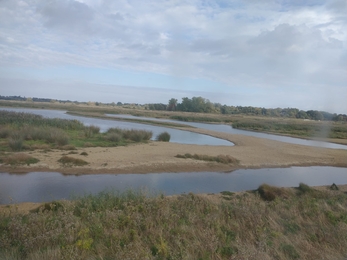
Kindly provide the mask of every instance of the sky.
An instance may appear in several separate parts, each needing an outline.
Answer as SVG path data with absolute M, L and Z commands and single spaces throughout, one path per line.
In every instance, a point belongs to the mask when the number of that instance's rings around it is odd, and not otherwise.
M 291 107 L 306 110 L 317 110 L 347 114 L 347 1 L 302 0 L 246 0 L 242 1 L 218 0 L 117 0 L 0 0 L 0 95 L 7 96 L 13 95 L 83 101 L 138 103 L 167 103 L 170 98 L 177 98 L 179 102 L 185 97 L 201 96 L 213 102 L 234 106 L 250 106 L 270 108 L 284 108 Z

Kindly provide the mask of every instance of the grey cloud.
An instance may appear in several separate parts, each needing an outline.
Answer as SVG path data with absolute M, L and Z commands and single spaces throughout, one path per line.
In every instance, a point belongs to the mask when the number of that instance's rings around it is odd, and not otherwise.
M 62 29 L 70 31 L 79 30 L 88 30 L 89 25 L 94 17 L 94 13 L 92 9 L 87 6 L 86 4 L 71 0 L 51 0 L 49 1 L 44 1 L 38 11 L 40 13 L 44 16 L 45 20 L 45 25 L 48 27 Z

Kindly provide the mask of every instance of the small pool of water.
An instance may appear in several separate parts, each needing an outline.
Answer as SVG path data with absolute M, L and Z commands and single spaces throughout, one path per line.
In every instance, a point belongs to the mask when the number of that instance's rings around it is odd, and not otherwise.
M 55 172 L 33 172 L 25 174 L 18 174 L 0 173 L 0 204 L 4 204 L 26 202 L 41 202 L 62 199 L 69 199 L 73 196 L 81 196 L 85 194 L 95 194 L 106 189 L 114 190 L 122 192 L 130 189 L 147 191 L 151 194 L 155 194 L 162 193 L 167 195 L 189 193 L 218 193 L 222 191 L 233 191 L 252 190 L 257 188 L 264 183 L 285 187 L 297 187 L 300 182 L 313 186 L 337 184 L 347 184 L 347 168 L 329 167 L 292 167 L 290 168 L 252 169 L 242 169 L 227 173 L 210 172 L 176 173 L 129 174 L 106 174 L 84 175 L 77 176 L 73 175 L 65 175 Z

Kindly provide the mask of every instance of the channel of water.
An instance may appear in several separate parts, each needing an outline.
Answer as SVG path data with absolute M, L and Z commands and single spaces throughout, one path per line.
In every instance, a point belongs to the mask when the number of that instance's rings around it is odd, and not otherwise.
M 73 175 L 65 175 L 55 172 L 33 172 L 25 174 L 18 174 L 0 173 L 0 204 L 5 204 L 25 202 L 40 202 L 64 199 L 70 199 L 76 196 L 81 196 L 87 194 L 96 194 L 106 189 L 122 192 L 130 189 L 148 191 L 150 195 L 162 193 L 166 195 L 180 194 L 192 192 L 195 193 L 218 193 L 222 191 L 232 191 L 253 190 L 263 183 L 285 187 L 297 187 L 301 181 L 311 186 L 331 185 L 333 183 L 338 185 L 347 183 L 347 169 L 335 167 L 302 167 L 259 169 L 242 169 L 227 173 L 208 172 L 178 173 L 125 174 L 106 174 L 84 175 L 77 176 Z

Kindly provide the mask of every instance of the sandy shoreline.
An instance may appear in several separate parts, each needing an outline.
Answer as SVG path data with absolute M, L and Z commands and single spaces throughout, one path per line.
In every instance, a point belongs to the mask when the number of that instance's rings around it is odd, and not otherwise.
M 302 166 L 334 166 L 347 167 L 347 150 L 321 148 L 298 145 L 253 137 L 216 132 L 202 129 L 189 129 L 189 131 L 205 134 L 224 139 L 233 142 L 236 146 L 219 146 L 193 145 L 158 142 L 152 142 L 145 144 L 137 144 L 124 147 L 102 147 L 80 148 L 76 150 L 76 154 L 68 154 L 70 151 L 54 150 L 46 152 L 40 150 L 24 152 L 40 160 L 39 163 L 28 166 L 19 166 L 13 167 L 4 165 L 0 165 L 0 171 L 14 173 L 40 171 L 60 172 L 66 174 L 114 173 L 136 173 L 181 172 L 214 171 L 221 172 L 244 168 L 262 168 L 279 167 Z M 224 155 L 228 155 L 233 157 L 240 162 L 237 164 L 225 164 L 187 159 L 176 158 L 176 154 L 186 154 L 184 153 L 207 155 L 211 156 Z M 63 155 L 67 155 L 71 157 L 82 159 L 90 163 L 85 166 L 63 167 L 58 161 Z M 87 156 L 80 155 L 81 152 L 87 152 Z

